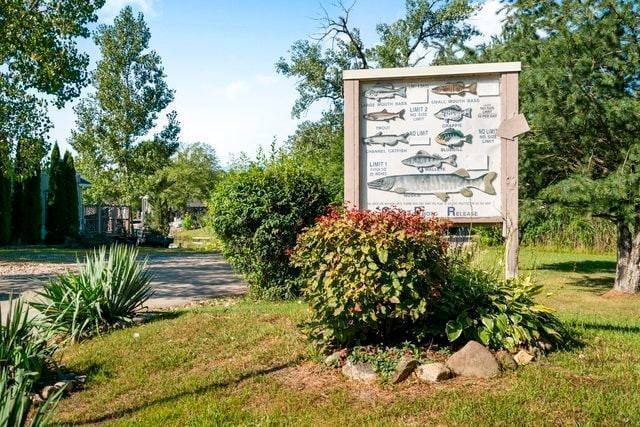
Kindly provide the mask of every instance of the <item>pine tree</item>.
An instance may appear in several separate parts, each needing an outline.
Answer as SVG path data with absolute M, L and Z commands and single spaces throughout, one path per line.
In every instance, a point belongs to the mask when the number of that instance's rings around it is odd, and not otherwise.
M 2 164 L 0 164 L 0 246 L 6 245 L 10 242 L 11 232 L 11 182 L 9 176 L 9 174 L 2 170 Z
M 62 235 L 60 227 L 64 220 L 64 215 L 62 215 L 62 209 L 60 191 L 62 176 L 62 166 L 59 148 L 57 142 L 53 147 L 50 160 L 49 175 L 49 186 L 47 200 L 46 227 L 46 239 L 47 243 L 52 244 L 62 243 L 61 240 Z
M 73 157 L 67 150 L 66 150 L 62 164 L 62 173 L 64 185 L 62 189 L 63 199 L 65 203 L 63 207 L 64 229 L 65 231 L 64 236 L 77 236 L 79 229 L 78 196 L 76 174 Z
M 41 242 L 42 217 L 40 173 L 39 169 L 34 172 L 28 171 L 23 163 L 22 148 L 22 142 L 18 142 L 15 160 L 15 179 L 13 184 L 12 211 L 12 242 L 19 244 L 37 244 Z

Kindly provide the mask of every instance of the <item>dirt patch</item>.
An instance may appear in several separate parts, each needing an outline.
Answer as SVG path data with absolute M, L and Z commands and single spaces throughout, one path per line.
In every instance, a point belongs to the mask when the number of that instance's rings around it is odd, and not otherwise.
M 26 275 L 43 276 L 50 276 L 63 273 L 66 271 L 75 269 L 75 264 L 33 263 L 35 262 L 14 262 L 10 263 L 0 263 L 0 276 Z

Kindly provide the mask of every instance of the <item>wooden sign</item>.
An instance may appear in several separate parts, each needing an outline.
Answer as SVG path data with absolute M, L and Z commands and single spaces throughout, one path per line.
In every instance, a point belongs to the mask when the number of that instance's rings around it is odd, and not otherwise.
M 526 120 L 518 112 L 518 75 L 521 63 L 494 63 L 465 65 L 344 71 L 345 121 L 345 202 L 361 209 L 379 209 L 395 207 L 413 211 L 419 209 L 426 215 L 447 219 L 459 225 L 502 223 L 507 243 L 506 260 L 506 277 L 517 277 L 518 229 L 518 158 L 517 135 L 529 129 Z

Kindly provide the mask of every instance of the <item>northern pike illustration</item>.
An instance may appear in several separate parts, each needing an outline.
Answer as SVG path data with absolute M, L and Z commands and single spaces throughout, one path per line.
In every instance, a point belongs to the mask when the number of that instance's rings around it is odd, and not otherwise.
M 437 154 L 430 154 L 420 149 L 415 155 L 401 161 L 404 165 L 416 167 L 421 174 L 426 169 L 435 167 L 440 168 L 444 162 L 454 167 L 458 167 L 456 162 L 457 156 L 454 154 L 444 158 Z
M 466 141 L 466 143 L 471 144 L 472 142 L 472 134 L 465 135 L 459 130 L 452 128 L 446 129 L 435 137 L 436 142 L 439 144 L 451 147 L 462 147 Z
M 404 120 L 405 109 L 403 109 L 397 112 L 388 112 L 385 108 L 381 111 L 368 113 L 363 116 L 366 120 L 375 121 L 384 121 L 388 122 L 395 119 L 399 118 Z
M 497 176 L 497 172 L 490 172 L 475 178 L 471 178 L 467 170 L 460 169 L 450 174 L 417 174 L 389 176 L 377 179 L 367 184 L 369 188 L 384 191 L 395 192 L 401 194 L 433 194 L 441 200 L 446 202 L 449 198 L 448 194 L 454 194 L 458 193 L 466 197 L 471 197 L 473 194 L 471 188 L 475 188 L 490 195 L 497 195 L 493 183 Z
M 462 80 L 457 82 L 449 82 L 443 85 L 437 86 L 432 89 L 433 93 L 450 97 L 453 95 L 465 96 L 465 93 L 477 94 L 477 83 L 473 83 L 466 85 Z
M 380 132 L 372 136 L 366 137 L 362 139 L 364 144 L 370 145 L 379 144 L 377 145 L 387 146 L 385 145 L 394 146 L 401 142 L 406 144 L 410 143 L 408 139 L 409 134 L 408 132 L 403 134 L 398 135 L 392 134 L 384 134 Z
M 438 111 L 434 116 L 439 119 L 443 120 L 447 123 L 453 121 L 460 122 L 464 117 L 471 118 L 472 116 L 472 108 L 463 109 L 457 105 L 446 107 Z
M 390 99 L 398 96 L 406 99 L 406 87 L 400 87 L 396 88 L 392 85 L 377 85 L 365 91 L 364 96 L 369 99 L 373 99 L 379 102 L 380 100 L 385 99 Z

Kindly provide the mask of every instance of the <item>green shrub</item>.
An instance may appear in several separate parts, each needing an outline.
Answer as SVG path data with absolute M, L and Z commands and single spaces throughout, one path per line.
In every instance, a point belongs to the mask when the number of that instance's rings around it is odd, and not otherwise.
M 40 374 L 47 360 L 56 348 L 47 346 L 48 336 L 38 326 L 34 321 L 28 318 L 28 306 L 22 299 L 13 300 L 10 296 L 8 309 L 5 314 L 0 311 L 0 370 L 13 372 L 19 369 Z
M 143 307 L 144 302 L 152 295 L 150 285 L 151 277 L 147 271 L 146 260 L 142 262 L 137 261 L 138 250 L 129 246 L 116 244 L 110 247 L 108 253 L 105 246 L 87 256 L 84 265 L 78 261 L 77 273 L 71 272 L 61 275 L 45 284 L 43 291 L 38 294 L 47 301 L 32 304 L 56 330 L 63 331 L 72 341 L 108 328 L 119 322 L 130 322 Z
M 20 369 L 10 376 L 6 369 L 0 369 L 0 426 L 4 426 L 19 427 L 27 425 L 27 419 L 31 406 L 31 401 L 28 395 L 36 378 L 33 374 Z M 51 418 L 63 393 L 64 389 L 61 389 L 49 396 L 46 401 L 41 404 L 32 416 L 29 425 L 32 427 L 44 426 L 48 425 Z
M 493 274 L 470 267 L 467 260 L 458 260 L 451 264 L 450 277 L 446 286 L 442 289 L 440 299 L 429 315 L 430 332 L 436 335 L 441 331 L 444 323 L 448 341 L 464 343 L 469 340 L 476 340 L 494 349 L 505 348 L 511 352 L 519 347 L 524 347 L 539 340 L 545 340 L 557 346 L 563 345 L 567 339 L 562 324 L 552 313 L 551 309 L 534 301 L 534 297 L 540 292 L 541 286 L 533 285 L 529 278 L 521 280 L 517 279 L 507 280 L 498 278 Z
M 290 264 L 288 254 L 295 244 L 296 238 L 303 228 L 312 225 L 316 217 L 325 212 L 329 197 L 319 180 L 301 169 L 284 161 L 261 166 L 252 165 L 243 171 L 229 173 L 216 188 L 209 203 L 209 222 L 222 244 L 222 253 L 244 276 L 250 286 L 250 294 L 256 298 L 289 298 L 299 295 L 298 270 Z
M 186 230 L 191 230 L 193 227 L 193 221 L 192 217 L 190 213 L 185 213 L 182 219 L 181 223 L 181 227 Z
M 413 341 L 423 338 L 424 322 L 429 308 L 447 279 L 447 245 L 443 237 L 445 224 L 424 218 L 418 213 L 409 213 L 400 210 L 366 211 L 349 210 L 343 213 L 333 210 L 300 236 L 292 258 L 295 265 L 300 268 L 306 284 L 305 294 L 311 306 L 312 316 L 306 327 L 308 334 L 318 346 L 337 346 L 383 342 L 400 342 L 406 339 Z

